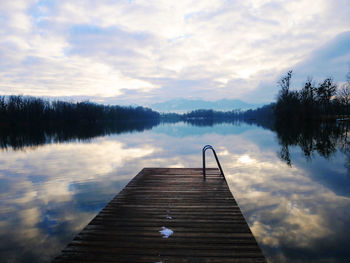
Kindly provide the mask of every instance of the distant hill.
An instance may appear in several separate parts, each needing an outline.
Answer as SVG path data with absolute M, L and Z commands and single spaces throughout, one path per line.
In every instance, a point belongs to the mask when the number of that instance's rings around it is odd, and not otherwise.
M 214 101 L 197 100 L 181 99 L 174 99 L 163 102 L 149 105 L 154 110 L 162 112 L 176 112 L 178 113 L 190 111 L 198 109 L 211 109 L 221 111 L 228 111 L 236 109 L 243 109 L 241 110 L 254 109 L 262 106 L 265 104 L 253 104 L 247 103 L 238 99 L 225 99 Z

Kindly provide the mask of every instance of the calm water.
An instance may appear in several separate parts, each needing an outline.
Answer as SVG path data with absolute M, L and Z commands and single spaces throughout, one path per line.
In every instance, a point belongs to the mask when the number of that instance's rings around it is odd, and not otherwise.
M 279 127 L 275 131 L 248 124 L 219 124 L 211 126 L 194 126 L 183 123 L 150 125 L 145 129 L 139 128 L 131 132 L 110 129 L 106 132 L 96 131 L 87 135 L 81 135 L 42 132 L 31 138 L 30 133 L 20 134 L 10 133 L 1 135 L 0 166 L 0 262 L 49 262 L 143 167 L 201 167 L 201 148 L 206 144 L 211 144 L 216 148 L 231 189 L 257 240 L 269 262 L 350 262 L 350 253 L 348 247 L 350 240 L 350 155 L 345 130 L 338 125 L 290 128 Z M 208 160 L 215 166 L 210 156 Z

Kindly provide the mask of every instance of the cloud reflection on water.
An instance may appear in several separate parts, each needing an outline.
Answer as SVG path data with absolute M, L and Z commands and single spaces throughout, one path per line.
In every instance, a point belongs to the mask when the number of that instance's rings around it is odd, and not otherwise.
M 0 246 L 6 253 L 1 252 L 0 260 L 6 257 L 15 262 L 25 258 L 32 262 L 48 261 L 58 253 L 93 217 L 134 175 L 144 167 L 201 167 L 201 148 L 206 144 L 212 144 L 217 151 L 231 189 L 260 245 L 271 262 L 289 262 L 336 261 L 340 262 L 350 254 L 344 249 L 349 239 L 346 235 L 349 229 L 347 222 L 350 217 L 350 198 L 330 186 L 336 174 L 323 175 L 322 180 L 318 179 L 317 167 L 296 158 L 294 167 L 290 167 L 278 158 L 277 153 L 279 146 L 273 132 L 248 125 L 235 126 L 228 124 L 199 128 L 180 123 L 159 126 L 142 133 L 123 134 L 97 138 L 85 143 L 81 142 L 47 145 L 33 149 L 1 152 L 0 189 L 0 235 L 2 240 L 9 240 Z M 325 163 L 329 167 L 339 166 L 338 157 Z M 207 157 L 208 166 L 215 166 L 214 158 Z M 321 162 L 321 157 L 315 155 L 314 162 Z M 339 172 L 346 172 L 344 167 Z M 350 185 L 348 181 L 345 190 Z M 296 150 L 295 155 L 301 154 Z
M 106 203 L 111 198 L 123 187 L 134 174 L 130 173 L 119 173 L 115 171 L 130 162 L 153 153 L 157 150 L 146 144 L 138 147 L 126 147 L 122 142 L 99 138 L 90 143 L 74 143 L 46 145 L 33 150 L 1 152 L 2 168 L 0 175 L 1 184 L 7 187 L 0 192 L 0 235 L 2 240 L 8 239 L 11 245 L 5 244 L 0 245 L 1 249 L 8 250 L 1 258 L 18 263 L 26 258 L 35 263 L 40 257 L 43 262 L 48 261 L 78 232 L 79 232 Z M 15 251 L 5 248 L 11 246 Z
M 256 148 L 254 143 L 245 141 L 244 144 L 247 149 L 256 149 L 248 154 L 236 154 L 232 152 L 223 156 L 226 166 L 228 182 L 250 225 L 251 229 L 265 253 L 272 262 L 317 262 L 324 256 L 320 251 L 328 246 L 339 245 L 341 239 L 345 238 L 344 233 L 349 229 L 346 223 L 350 216 L 350 198 L 338 195 L 323 184 L 315 181 L 310 171 L 297 166 L 289 167 L 277 158 L 275 152 L 264 148 Z M 326 260 L 332 261 L 338 256 L 336 251 L 328 250 Z M 332 181 L 332 174 L 328 174 L 328 180 Z M 297 255 L 293 255 L 292 251 L 299 251 Z M 232 148 L 228 146 L 225 151 Z M 225 158 L 227 155 L 230 161 Z M 303 257 L 304 261 L 299 258 Z

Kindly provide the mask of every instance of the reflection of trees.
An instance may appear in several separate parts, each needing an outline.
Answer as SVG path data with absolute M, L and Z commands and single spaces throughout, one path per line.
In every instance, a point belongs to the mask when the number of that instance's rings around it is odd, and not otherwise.
M 284 122 L 276 122 L 275 128 L 277 133 L 279 143 L 281 146 L 281 150 L 279 153 L 280 158 L 285 161 L 290 166 L 292 162 L 290 156 L 289 148 L 292 146 L 299 146 L 307 159 L 311 159 L 314 152 L 316 152 L 323 157 L 327 159 L 331 157 L 335 153 L 338 146 L 342 146 L 345 151 L 349 151 L 349 158 L 350 156 L 349 143 L 347 139 L 348 123 L 344 122 L 339 123 L 333 122 L 294 122 L 290 123 Z
M 232 124 L 234 125 L 239 123 L 243 121 L 241 121 L 236 119 L 230 120 L 222 120 L 204 119 L 206 118 L 198 119 L 194 118 L 192 119 L 186 119 L 184 122 L 189 124 L 193 126 L 206 127 L 211 127 L 218 124 L 229 123 L 227 124 Z
M 288 145 L 282 145 L 282 146 L 281 150 L 279 154 L 280 158 L 286 162 L 290 167 L 291 165 L 290 153 L 289 150 Z
M 347 170 L 347 175 L 350 179 L 350 148 L 348 147 L 345 149 L 340 150 L 342 151 L 346 158 L 344 165 Z
M 98 136 L 102 136 L 114 134 L 118 134 L 135 131 L 140 132 L 151 128 L 159 124 L 159 120 L 146 120 L 144 121 L 135 121 L 113 122 L 85 123 L 54 125 L 32 126 L 34 125 L 25 126 L 1 127 L 0 132 L 0 149 L 6 149 L 11 146 L 14 150 L 19 150 L 25 147 L 33 146 L 37 146 L 49 143 L 59 143 L 77 140 L 88 140 Z
M 348 137 L 349 130 L 349 126 L 348 123 L 344 122 L 343 122 L 339 125 L 341 125 L 344 132 L 343 133 L 339 142 L 338 146 L 340 150 L 345 156 L 346 160 L 344 165 L 347 170 L 347 175 L 350 179 L 350 141 Z

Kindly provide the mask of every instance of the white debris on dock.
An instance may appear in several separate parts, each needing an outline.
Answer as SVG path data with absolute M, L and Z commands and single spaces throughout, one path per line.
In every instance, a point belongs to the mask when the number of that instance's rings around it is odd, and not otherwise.
M 170 229 L 167 228 L 163 226 L 162 228 L 163 229 L 159 231 L 163 237 L 163 238 L 167 238 L 173 234 L 174 232 Z

